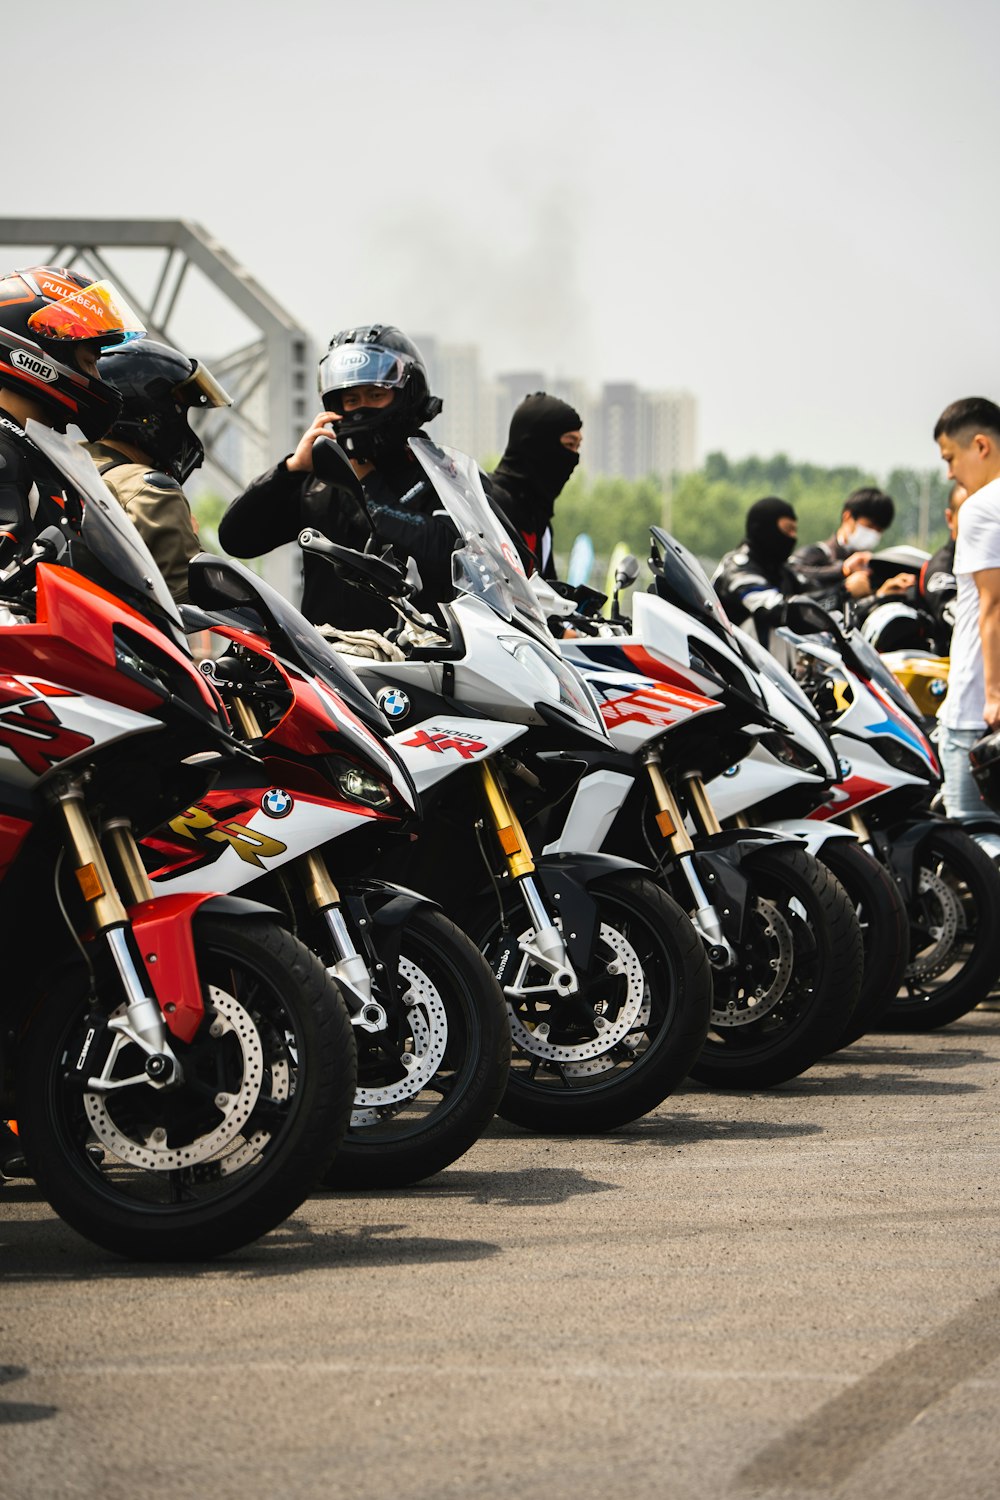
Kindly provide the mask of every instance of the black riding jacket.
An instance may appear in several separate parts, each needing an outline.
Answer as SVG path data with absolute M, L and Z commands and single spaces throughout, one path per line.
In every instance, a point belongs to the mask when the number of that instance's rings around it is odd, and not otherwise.
M 785 599 L 803 591 L 801 576 L 786 563 L 774 563 L 763 560 L 745 543 L 725 555 L 711 579 L 726 613 L 737 626 L 749 626 L 763 646 L 769 647 L 771 630 L 781 623 Z
M 333 541 L 362 550 L 369 537 L 369 527 L 353 502 L 329 482 L 309 473 L 289 472 L 283 460 L 253 482 L 230 504 L 217 529 L 221 546 L 237 558 L 257 557 L 296 539 L 303 528 L 312 526 Z M 382 464 L 362 481 L 368 513 L 377 545 L 390 546 L 402 564 L 412 557 L 420 574 L 421 589 L 413 601 L 422 610 L 451 595 L 451 555 L 458 538 L 453 524 L 441 509 L 435 489 L 407 448 L 395 459 Z M 316 555 L 303 554 L 303 614 L 315 624 L 332 624 L 344 629 L 385 628 L 399 622 L 391 606 L 368 591 L 343 583 L 328 562 Z
M 28 551 L 39 532 L 49 525 L 59 525 L 69 506 L 74 515 L 79 511 L 75 499 L 68 499 L 66 481 L 32 442 L 20 425 L 6 413 L 0 411 L 0 566 L 5 566 Z

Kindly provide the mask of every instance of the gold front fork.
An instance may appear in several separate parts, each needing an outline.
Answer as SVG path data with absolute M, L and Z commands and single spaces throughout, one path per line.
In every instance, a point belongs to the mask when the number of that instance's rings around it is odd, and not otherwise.
M 698 773 L 687 773 L 684 778 L 691 807 L 692 817 L 703 834 L 714 834 L 722 831 L 721 824 L 706 791 L 703 780 Z
M 674 854 L 678 855 L 693 852 L 693 842 L 684 825 L 683 817 L 676 799 L 663 774 L 658 761 L 654 758 L 648 758 L 645 763 L 652 789 L 653 800 L 656 808 L 656 822 L 661 834 L 669 843 Z
M 496 833 L 512 878 L 531 875 L 535 868 L 530 845 L 500 779 L 487 761 L 480 764 L 481 775 Z
M 118 894 L 101 846 L 90 821 L 81 789 L 72 788 L 60 794 L 59 803 L 66 825 L 77 880 L 91 915 L 96 933 L 102 933 L 112 928 L 125 926 L 128 920 L 125 908 Z

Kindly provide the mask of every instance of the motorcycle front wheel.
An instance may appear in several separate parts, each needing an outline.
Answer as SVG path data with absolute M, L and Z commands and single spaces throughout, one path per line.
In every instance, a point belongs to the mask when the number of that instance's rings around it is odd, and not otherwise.
M 578 974 L 579 988 L 574 994 L 557 993 L 546 970 L 529 956 L 535 928 L 525 925 L 525 912 L 510 912 L 506 929 L 495 906 L 483 914 L 480 945 L 495 970 L 502 967 L 513 1041 L 510 1078 L 498 1113 L 507 1120 L 533 1130 L 553 1133 L 602 1132 L 637 1120 L 661 1103 L 684 1079 L 705 1038 L 711 1004 L 711 976 L 704 949 L 689 919 L 666 893 L 647 876 L 617 871 L 587 888 L 597 905 L 597 935 L 588 970 Z
M 849 1023 L 861 984 L 863 957 L 861 932 L 848 896 L 832 874 L 803 848 L 787 845 L 759 850 L 742 870 L 751 887 L 735 964 L 714 970 L 715 997 L 708 1039 L 690 1076 L 712 1086 L 735 1089 L 769 1087 L 799 1075 L 833 1049 Z
M 837 838 L 828 841 L 819 851 L 818 858 L 837 878 L 845 890 L 858 918 L 863 947 L 863 975 L 858 1001 L 835 1045 L 835 1050 L 847 1047 L 868 1032 L 879 1029 L 903 980 L 909 959 L 910 932 L 905 903 L 891 874 L 871 855 L 853 840 Z
M 401 938 L 398 971 L 403 993 L 402 1015 L 389 1018 L 389 1030 L 368 1032 L 355 1027 L 358 1050 L 358 1086 L 348 1133 L 324 1181 L 325 1187 L 390 1189 L 419 1181 L 443 1169 L 465 1153 L 492 1120 L 507 1083 L 511 1047 L 505 1000 L 489 965 L 470 939 L 440 911 L 419 909 L 410 915 Z
M 18 1124 L 30 1170 L 55 1211 L 84 1237 L 120 1255 L 141 1260 L 203 1260 L 237 1249 L 278 1225 L 302 1203 L 319 1181 L 347 1127 L 357 1075 L 353 1030 L 339 991 L 314 955 L 276 923 L 264 919 L 240 920 L 209 912 L 195 920 L 195 948 L 206 1013 L 192 1041 L 170 1040 L 184 1073 L 178 1086 L 157 1088 L 144 1075 L 145 1054 L 130 1040 L 108 1055 L 113 1059 L 107 1081 L 123 1085 L 94 1091 L 75 1081 L 75 1063 L 86 1050 L 117 1045 L 103 1027 L 108 1014 L 91 1008 L 85 973 L 65 973 L 42 997 L 20 1051 L 17 1080 Z
M 1000 871 L 974 839 L 960 829 L 941 824 L 918 850 L 913 893 L 908 908 L 911 938 L 909 960 L 900 989 L 887 1010 L 884 1023 L 888 1029 L 920 1031 L 934 1029 L 959 1019 L 986 998 L 996 983 L 1000 969 Z

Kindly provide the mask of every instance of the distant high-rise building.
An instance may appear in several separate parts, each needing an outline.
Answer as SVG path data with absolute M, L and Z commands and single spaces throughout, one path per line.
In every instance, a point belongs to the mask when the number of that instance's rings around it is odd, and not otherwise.
M 604 384 L 598 407 L 596 452 L 586 457 L 589 471 L 632 479 L 642 477 L 648 470 L 647 411 L 644 393 L 634 383 L 621 382 Z
M 652 392 L 646 394 L 648 443 L 648 473 L 667 477 L 692 471 L 696 466 L 696 400 L 688 391 Z
M 646 392 L 633 382 L 608 383 L 595 400 L 581 381 L 561 376 L 550 378 L 541 370 L 528 369 L 506 372 L 492 379 L 483 376 L 479 348 L 472 344 L 448 344 L 429 334 L 414 338 L 424 358 L 432 392 L 442 398 L 445 407 L 430 432 L 439 441 L 484 461 L 501 454 L 506 446 L 511 415 L 526 395 L 543 390 L 564 400 L 580 413 L 583 423 L 582 468 L 590 474 L 639 478 L 649 475 L 670 476 L 690 471 L 696 466 L 696 398 L 687 391 Z

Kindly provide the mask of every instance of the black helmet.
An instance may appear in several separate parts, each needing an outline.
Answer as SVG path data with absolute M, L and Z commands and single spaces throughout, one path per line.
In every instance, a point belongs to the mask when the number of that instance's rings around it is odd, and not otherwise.
M 188 412 L 192 409 L 232 405 L 231 399 L 207 368 L 194 359 L 169 346 L 148 339 L 135 346 L 114 350 L 100 359 L 98 368 L 102 378 L 120 394 L 123 402 L 122 414 L 106 435 L 141 449 L 154 463 L 182 484 L 204 460 L 204 446 L 188 424 Z
M 1000 729 L 985 733 L 969 750 L 970 763 L 974 778 L 985 802 L 994 810 L 1000 812 Z
M 319 388 L 326 410 L 344 414 L 337 425 L 337 439 L 353 459 L 374 460 L 402 447 L 407 439 L 442 410 L 442 400 L 430 395 L 426 368 L 417 346 L 394 326 L 377 324 L 343 330 L 334 335 L 319 368 Z M 343 391 L 368 384 L 394 390 L 392 404 L 379 408 L 364 407 L 343 413 Z
M 110 281 L 90 283 L 86 277 L 70 270 L 48 267 L 33 267 L 0 277 L 0 384 L 40 404 L 55 429 L 62 432 L 68 424 L 77 424 L 89 440 L 100 438 L 119 414 L 122 402 L 116 391 L 101 379 L 85 373 L 77 361 L 80 349 L 98 351 L 144 335 L 144 328 Z

